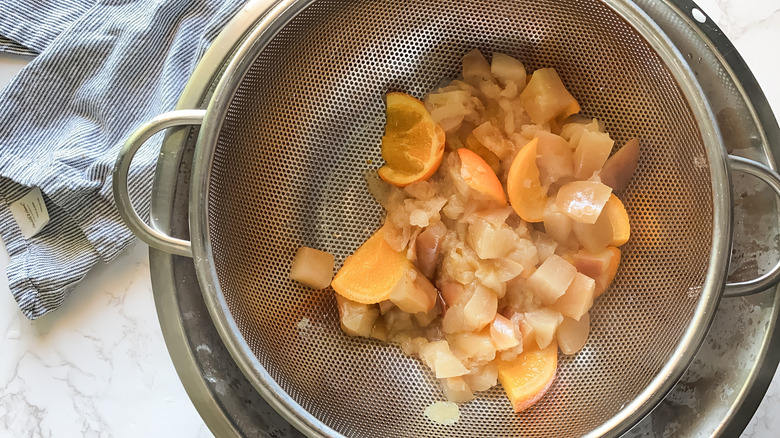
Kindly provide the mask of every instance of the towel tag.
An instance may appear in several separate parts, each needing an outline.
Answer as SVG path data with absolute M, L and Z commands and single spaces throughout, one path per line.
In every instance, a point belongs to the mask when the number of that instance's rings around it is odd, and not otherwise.
M 41 192 L 38 187 L 35 187 L 20 199 L 10 204 L 9 208 L 19 227 L 23 236 L 28 239 L 34 236 L 49 222 L 50 218 Z

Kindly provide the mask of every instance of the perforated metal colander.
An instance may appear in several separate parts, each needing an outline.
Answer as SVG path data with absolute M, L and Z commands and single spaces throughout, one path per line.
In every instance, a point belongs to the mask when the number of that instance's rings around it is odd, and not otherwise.
M 204 296 L 219 332 L 249 380 L 294 425 L 311 436 L 473 437 L 615 435 L 627 429 L 657 403 L 685 369 L 705 333 L 725 283 L 731 235 L 731 195 L 727 165 L 762 176 L 777 191 L 780 184 L 771 170 L 726 156 L 720 136 L 694 78 L 671 43 L 631 2 L 615 0 L 499 1 L 420 0 L 282 1 L 263 19 L 227 69 L 207 111 L 182 111 L 161 117 L 137 131 L 118 161 L 115 188 L 120 209 L 135 232 L 150 244 L 177 254 L 190 255 L 190 243 L 170 238 L 142 224 L 126 196 L 126 171 L 135 149 L 154 132 L 170 125 L 202 123 L 193 173 L 190 207 L 192 248 Z M 424 408 L 444 397 L 432 373 L 418 361 L 379 341 L 348 337 L 340 330 L 333 290 L 312 291 L 288 279 L 290 263 L 298 246 L 315 247 L 336 254 L 337 266 L 380 226 L 384 212 L 367 191 L 364 174 L 381 163 L 379 146 L 384 124 L 383 93 L 399 90 L 420 96 L 459 74 L 461 56 L 477 47 L 488 56 L 496 50 L 520 58 L 529 70 L 554 66 L 587 116 L 599 118 L 618 145 L 633 137 L 641 138 L 642 154 L 635 178 L 622 196 L 631 220 L 632 238 L 623 248 L 623 263 L 611 288 L 591 310 L 592 330 L 587 346 L 574 357 L 562 357 L 555 385 L 535 407 L 515 415 L 500 386 L 481 394 L 475 401 L 461 405 L 461 419 L 451 427 L 434 424 L 423 415 Z M 730 286 L 736 292 L 760 289 L 777 280 L 777 269 L 756 281 Z

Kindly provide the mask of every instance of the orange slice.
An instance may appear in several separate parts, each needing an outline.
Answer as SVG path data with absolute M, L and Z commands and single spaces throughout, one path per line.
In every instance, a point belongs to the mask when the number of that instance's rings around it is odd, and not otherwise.
M 466 148 L 461 148 L 457 151 L 461 161 L 460 173 L 465 182 L 473 189 L 503 206 L 507 203 L 505 194 L 502 186 L 498 178 L 487 162 L 476 153 Z
M 621 253 L 620 249 L 613 247 L 608 247 L 607 250 L 611 252 L 612 256 L 606 269 L 603 273 L 595 278 L 595 285 L 594 296 L 597 297 L 601 295 L 609 288 L 615 277 L 619 267 L 621 259 Z
M 528 408 L 540 400 L 551 387 L 555 377 L 557 366 L 558 344 L 554 341 L 544 349 L 535 349 L 524 351 L 512 362 L 498 361 L 498 379 L 502 385 L 515 411 L 520 412 Z
M 390 184 L 400 187 L 406 186 L 414 182 L 426 179 L 433 175 L 440 165 L 443 155 L 445 144 L 445 132 L 431 117 L 423 103 L 414 97 L 404 93 L 395 92 L 386 94 L 386 117 L 385 133 L 382 138 L 381 153 L 386 164 L 378 169 L 378 176 Z
M 402 279 L 405 273 L 413 268 L 404 252 L 395 251 L 386 241 L 384 237 L 384 228 L 380 229 L 358 248 L 351 256 L 347 257 L 331 283 L 333 290 L 343 297 L 355 302 L 363 304 L 372 304 L 381 302 L 388 299 L 396 286 Z
M 535 138 L 520 150 L 511 165 L 507 180 L 507 191 L 510 204 L 518 215 L 527 222 L 542 222 L 544 210 L 547 200 L 546 189 L 541 185 L 539 169 L 536 163 L 538 139 Z

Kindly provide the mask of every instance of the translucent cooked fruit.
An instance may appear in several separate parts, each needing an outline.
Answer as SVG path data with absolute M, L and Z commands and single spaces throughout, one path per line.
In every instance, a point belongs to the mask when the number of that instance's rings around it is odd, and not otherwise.
M 591 251 L 583 249 L 573 256 L 573 263 L 577 270 L 595 280 L 594 291 L 594 297 L 598 297 L 609 287 L 617 273 L 621 258 L 621 252 L 618 248 L 612 247 L 608 247 L 598 251 Z
M 640 152 L 638 139 L 634 138 L 629 141 L 609 158 L 603 166 L 599 175 L 602 182 L 616 191 L 621 191 L 627 187 L 637 167 Z
M 329 253 L 311 248 L 305 247 L 299 247 L 294 257 L 290 271 L 290 278 L 315 289 L 322 289 L 328 286 L 333 278 L 334 256 Z
M 520 412 L 530 407 L 541 399 L 552 385 L 556 373 L 558 348 L 557 343 L 553 342 L 544 349 L 535 349 L 524 351 L 512 362 L 498 361 L 498 380 L 502 385 L 515 411 Z
M 630 237 L 630 226 L 628 214 L 622 202 L 612 193 L 604 206 L 598 218 L 593 224 L 573 223 L 572 229 L 580 244 L 591 251 L 596 251 L 610 246 L 617 247 L 626 243 Z
M 523 105 L 534 123 L 542 125 L 557 117 L 564 117 L 579 112 L 580 108 L 576 100 L 566 88 L 555 69 L 551 68 L 543 68 L 535 71 L 520 97 Z
M 587 312 L 578 320 L 566 317 L 560 325 L 556 335 L 559 348 L 564 355 L 573 355 L 580 351 L 586 343 L 589 335 L 590 327 L 590 318 Z
M 394 92 L 386 94 L 386 114 L 387 118 L 384 135 L 382 138 L 381 153 L 386 164 L 379 168 L 378 175 L 385 181 L 396 186 L 403 187 L 417 181 L 424 180 L 433 175 L 440 165 L 443 155 L 445 143 L 445 132 L 432 118 L 421 101 L 405 93 Z
M 379 315 L 379 311 L 377 306 L 358 303 L 347 299 L 337 294 L 336 298 L 342 330 L 349 335 L 354 336 L 368 337 L 372 334 L 375 323 Z
M 595 279 L 577 271 L 573 280 L 564 294 L 555 301 L 550 307 L 559 312 L 565 317 L 571 318 L 578 321 L 592 307 L 595 295 Z
M 574 173 L 576 178 L 584 180 L 590 178 L 595 172 L 599 171 L 607 160 L 611 152 L 614 142 L 606 133 L 586 131 L 581 135 L 576 151 L 574 153 Z
M 495 173 L 487 163 L 481 157 L 471 150 L 465 148 L 461 148 L 457 150 L 461 163 L 460 174 L 464 181 L 473 189 L 482 195 L 502 206 L 507 205 L 506 196 L 499 180 Z
M 331 283 L 335 292 L 348 299 L 363 304 L 373 304 L 388 300 L 394 288 L 398 284 L 409 269 L 414 269 L 404 253 L 393 250 L 384 238 L 384 228 L 380 228 L 350 256 L 347 257 Z
M 572 220 L 578 223 L 588 224 L 592 224 L 596 222 L 604 206 L 610 198 L 612 189 L 602 183 L 593 181 L 576 181 L 563 185 L 559 190 L 556 197 L 556 205 L 558 210 L 569 216 Z
M 577 271 L 575 267 L 558 255 L 553 254 L 544 261 L 540 267 L 528 278 L 527 285 L 542 302 L 546 304 L 551 304 L 564 294 L 573 280 Z
M 563 316 L 558 312 L 548 308 L 543 307 L 524 313 L 525 319 L 533 328 L 534 335 L 538 348 L 546 348 L 554 340 L 554 336 L 559 324 L 563 321 Z
M 540 179 L 543 185 L 548 185 L 558 180 L 572 177 L 574 173 L 574 164 L 572 152 L 567 141 L 560 136 L 542 131 L 537 134 L 538 143 L 537 150 L 537 165 L 540 171 Z
M 548 199 L 545 188 L 541 185 L 539 170 L 536 163 L 538 139 L 535 138 L 520 150 L 513 161 L 507 177 L 507 190 L 509 202 L 519 217 L 528 222 L 543 222 L 544 209 Z

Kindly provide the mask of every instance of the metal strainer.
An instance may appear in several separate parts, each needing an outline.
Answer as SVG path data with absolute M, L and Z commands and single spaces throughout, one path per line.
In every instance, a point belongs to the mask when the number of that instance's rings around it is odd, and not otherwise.
M 180 111 L 163 115 L 138 130 L 128 141 L 117 163 L 114 182 L 117 201 L 129 227 L 152 246 L 177 254 L 194 256 L 204 297 L 220 334 L 240 367 L 259 392 L 296 427 L 311 436 L 470 437 L 616 435 L 628 429 L 661 399 L 687 366 L 707 330 L 724 287 L 731 242 L 731 192 L 728 167 L 758 175 L 780 194 L 780 177 L 760 164 L 727 156 L 719 132 L 694 77 L 671 42 L 633 2 L 616 0 L 427 0 L 291 1 L 282 1 L 264 17 L 229 65 L 207 110 Z M 461 57 L 473 48 L 507 53 L 521 59 L 529 70 L 554 66 L 587 115 L 603 121 L 617 145 L 639 136 L 643 149 L 638 171 L 623 197 L 631 219 L 632 238 L 623 248 L 623 262 L 612 287 L 591 309 L 592 331 L 587 346 L 575 357 L 561 357 L 557 381 L 543 400 L 527 411 L 515 415 L 500 386 L 461 406 L 461 419 L 451 427 L 434 424 L 423 415 L 425 407 L 444 398 L 430 370 L 395 347 L 371 340 L 352 338 L 342 334 L 332 290 L 312 291 L 288 279 L 291 258 L 299 245 L 323 249 L 336 255 L 337 266 L 380 226 L 383 212 L 367 191 L 364 173 L 380 164 L 379 142 L 384 126 L 382 94 L 399 89 L 419 97 L 459 74 Z M 126 189 L 127 173 L 133 154 L 153 133 L 170 126 L 201 123 L 190 198 L 191 243 L 170 238 L 144 224 L 132 208 Z M 779 280 L 778 267 L 755 281 L 725 286 L 728 293 L 759 291 Z

